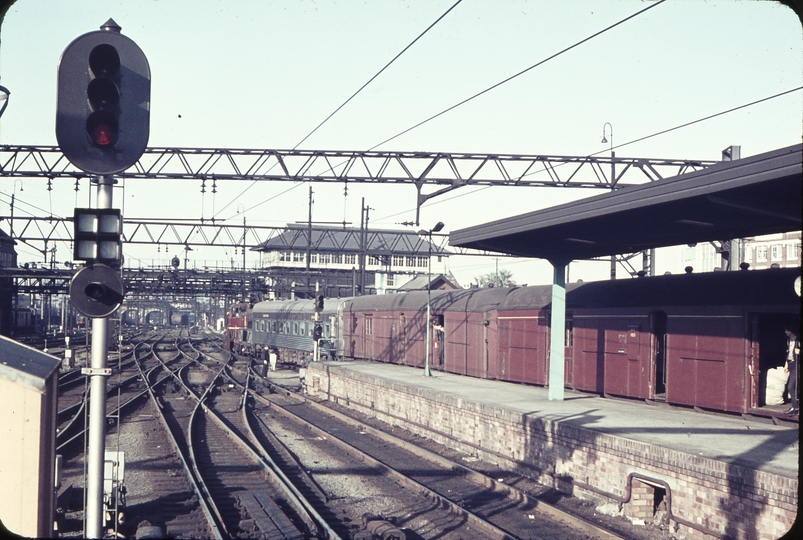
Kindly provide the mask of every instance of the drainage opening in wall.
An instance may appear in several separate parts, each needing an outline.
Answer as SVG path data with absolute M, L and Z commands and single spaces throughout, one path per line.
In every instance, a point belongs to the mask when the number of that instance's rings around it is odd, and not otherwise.
M 651 482 L 646 478 L 631 477 L 630 496 L 628 502 L 623 505 L 624 514 L 634 522 L 651 523 L 658 525 L 666 520 L 668 507 L 667 492 L 668 486 L 662 482 Z

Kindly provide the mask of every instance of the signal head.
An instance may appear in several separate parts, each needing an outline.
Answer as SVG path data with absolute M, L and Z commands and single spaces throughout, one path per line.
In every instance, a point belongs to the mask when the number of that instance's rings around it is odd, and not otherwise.
M 65 50 L 59 63 L 56 135 L 63 154 L 79 169 L 96 174 L 111 174 L 123 171 L 136 163 L 146 148 L 149 135 L 150 71 L 147 59 L 136 43 L 120 33 L 120 27 L 111 19 L 98 31 L 87 33 L 73 41 Z

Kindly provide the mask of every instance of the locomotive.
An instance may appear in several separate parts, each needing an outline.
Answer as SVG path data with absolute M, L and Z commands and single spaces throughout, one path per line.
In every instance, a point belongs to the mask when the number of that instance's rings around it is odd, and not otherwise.
M 738 413 L 757 412 L 764 404 L 765 375 L 769 369 L 783 365 L 786 343 L 784 329 L 800 327 L 800 298 L 795 292 L 795 280 L 800 278 L 800 268 L 658 276 L 567 285 L 564 354 L 566 387 L 578 391 Z M 309 300 L 257 303 L 251 310 L 253 321 L 249 342 L 241 346 L 253 355 L 265 355 L 269 349 L 288 361 L 300 363 L 312 360 L 317 339 L 321 352 L 316 359 L 368 360 L 422 367 L 429 346 L 432 369 L 469 376 L 546 386 L 549 372 L 551 286 L 541 286 L 431 291 L 430 343 L 426 343 L 427 291 L 326 300 L 327 307 L 314 322 L 315 305 Z M 320 337 L 314 330 L 316 323 L 321 325 Z

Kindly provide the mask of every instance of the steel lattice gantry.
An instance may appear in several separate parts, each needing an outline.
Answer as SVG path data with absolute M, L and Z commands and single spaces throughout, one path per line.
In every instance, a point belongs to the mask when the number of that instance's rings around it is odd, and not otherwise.
M 213 219 L 201 221 L 178 221 L 134 218 L 123 220 L 123 240 L 124 244 L 175 246 L 183 248 L 196 246 L 255 249 L 272 240 L 289 248 L 301 235 L 306 239 L 308 232 L 312 233 L 310 248 L 315 251 L 327 251 L 332 247 L 322 247 L 332 236 L 334 228 L 316 226 L 293 229 L 282 227 L 239 225 Z M 10 234 L 15 241 L 24 243 L 46 255 L 52 252 L 47 248 L 61 242 L 73 243 L 73 217 L 52 217 L 8 216 L 0 215 L 0 221 L 10 225 Z M 446 252 L 448 236 L 435 234 L 434 239 L 433 254 Z M 426 241 L 416 236 L 413 243 L 405 246 L 407 250 L 414 251 Z M 367 245 L 372 245 L 372 238 L 382 233 L 372 229 L 366 229 Z M 469 255 L 483 255 L 487 252 L 457 249 L 453 253 Z M 358 230 L 347 230 L 347 238 L 351 239 L 360 234 Z M 41 243 L 43 247 L 38 247 L 33 243 Z M 293 234 L 287 235 L 289 229 Z
M 589 156 L 572 156 L 471 153 L 315 150 L 180 148 L 148 148 L 136 165 L 117 176 L 128 179 L 196 180 L 214 190 L 218 181 L 229 180 L 315 182 L 343 182 L 411 184 L 417 188 L 417 210 L 428 199 L 460 187 L 472 185 L 535 187 L 584 187 L 610 189 L 640 184 L 697 170 L 713 165 L 716 161 Z M 19 146 L 5 145 L 0 147 L 0 176 L 20 178 L 78 179 L 88 175 L 73 166 L 56 146 Z M 420 192 L 425 184 L 443 186 L 429 194 Z
M 131 270 L 125 269 L 121 276 L 125 285 L 126 298 L 163 298 L 222 297 L 242 297 L 245 293 L 264 294 L 268 291 L 264 284 L 269 273 L 265 271 L 214 271 L 169 269 L 147 269 Z M 27 294 L 51 294 L 55 295 L 68 294 L 71 280 L 76 272 L 72 269 L 39 267 L 41 268 L 0 268 L 0 294 L 11 294 L 15 292 Z

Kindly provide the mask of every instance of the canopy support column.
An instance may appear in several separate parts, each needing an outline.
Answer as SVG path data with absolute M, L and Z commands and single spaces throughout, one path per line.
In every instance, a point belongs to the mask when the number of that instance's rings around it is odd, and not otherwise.
M 567 262 L 550 261 L 554 271 L 553 277 L 551 311 L 549 369 L 548 400 L 564 400 L 565 372 L 565 354 L 564 339 L 566 324 L 566 272 Z

